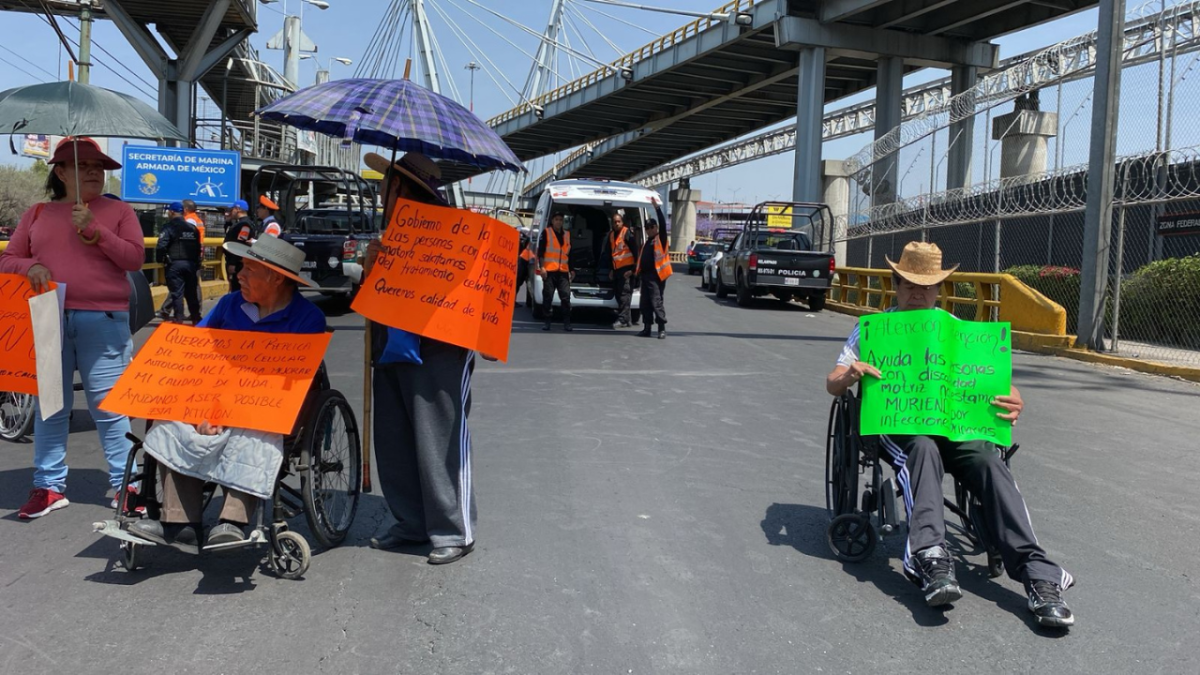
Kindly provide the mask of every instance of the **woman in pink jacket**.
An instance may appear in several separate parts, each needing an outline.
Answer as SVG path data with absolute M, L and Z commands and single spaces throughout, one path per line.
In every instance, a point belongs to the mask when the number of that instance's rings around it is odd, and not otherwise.
M 33 491 L 17 517 L 24 519 L 37 518 L 69 504 L 65 494 L 67 473 L 66 454 L 74 372 L 78 369 L 109 467 L 111 486 L 120 489 L 129 442 L 124 436 L 130 429 L 128 418 L 102 411 L 98 406 L 131 360 L 132 346 L 128 317 L 130 289 L 126 273 L 140 269 L 145 259 L 143 235 L 137 218 L 131 207 L 120 201 L 102 197 L 106 170 L 120 169 L 120 165 L 102 152 L 96 142 L 87 138 L 67 139 L 59 143 L 49 163 L 52 167 L 46 186 L 52 201 L 35 205 L 23 214 L 4 254 L 0 256 L 0 272 L 26 275 L 37 292 L 42 292 L 50 281 L 66 285 L 64 329 L 62 349 L 64 409 L 43 422 L 39 411 L 35 418 Z

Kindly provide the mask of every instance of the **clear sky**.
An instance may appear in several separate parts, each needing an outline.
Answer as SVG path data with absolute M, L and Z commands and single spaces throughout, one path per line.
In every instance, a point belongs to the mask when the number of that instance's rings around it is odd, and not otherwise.
M 469 92 L 467 62 L 479 59 L 486 67 L 475 75 L 474 107 L 484 119 L 510 108 L 515 97 L 505 79 L 520 89 L 524 84 L 539 40 L 510 21 L 540 32 L 546 29 L 550 0 L 425 0 L 452 84 L 444 83 L 443 89 L 468 104 Z M 377 27 L 388 18 L 394 0 L 327 0 L 330 8 L 323 11 L 297 0 L 286 1 L 288 14 L 303 12 L 303 31 L 318 45 L 318 58 L 327 65 L 329 57 L 352 58 L 354 66 L 334 64 L 333 78 L 364 74 L 364 64 L 371 62 L 368 46 Z M 569 0 L 567 40 L 574 50 L 606 62 L 692 20 L 683 16 Z M 20 85 L 66 78 L 65 56 L 47 22 L 32 14 L 0 12 L 0 90 Z M 692 185 L 703 190 L 705 199 L 749 201 L 790 196 L 793 156 L 788 153 L 693 179 Z M 112 23 L 99 20 L 94 29 L 96 64 L 91 83 L 137 95 L 154 104 L 155 80 Z M 1095 28 L 1097 16 L 1094 10 L 996 40 L 1001 48 L 1001 58 L 1042 47 Z M 260 31 L 250 39 L 263 60 L 283 72 L 283 52 L 265 50 L 265 42 L 283 26 L 283 2 L 259 6 Z M 855 153 L 871 138 L 861 135 L 826 144 L 824 157 L 839 160 Z M 720 0 L 641 0 L 642 4 L 696 11 L 712 11 Z M 557 74 L 568 81 L 595 68 L 584 58 L 561 58 Z M 411 52 L 411 41 L 405 38 L 395 44 L 392 70 L 399 75 L 404 58 Z M 313 59 L 301 61 L 300 84 L 312 83 L 317 69 Z M 927 70 L 908 76 L 905 86 L 946 75 L 945 71 Z M 78 37 L 77 22 L 60 18 L 64 33 Z M 26 162 L 0 150 L 0 164 Z M 874 95 L 869 93 L 831 105 L 838 108 Z M 536 175 L 549 168 L 545 162 L 534 162 L 531 168 Z M 468 33 L 477 46 L 468 46 L 457 36 Z

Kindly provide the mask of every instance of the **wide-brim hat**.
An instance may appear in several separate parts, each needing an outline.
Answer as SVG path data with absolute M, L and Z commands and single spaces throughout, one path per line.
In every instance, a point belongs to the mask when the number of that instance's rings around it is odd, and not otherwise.
M 943 269 L 943 255 L 941 249 L 935 244 L 915 241 L 907 244 L 904 248 L 899 262 L 894 262 L 885 256 L 886 262 L 897 275 L 911 283 L 922 286 L 931 286 L 940 284 L 959 268 L 959 264 L 947 269 Z
M 47 164 L 52 165 L 66 163 L 74 163 L 78 161 L 97 161 L 101 162 L 103 170 L 112 171 L 120 169 L 122 165 L 101 151 L 97 141 L 87 137 L 65 137 L 57 144 L 53 155 Z
M 222 247 L 229 253 L 264 264 L 279 273 L 309 287 L 315 286 L 312 282 L 303 278 L 299 274 L 305 259 L 305 252 L 288 242 L 273 236 L 263 236 L 250 245 L 239 242 L 225 242 Z
M 409 178 L 434 198 L 440 206 L 448 203 L 438 190 L 442 183 L 440 168 L 430 159 L 422 154 L 414 152 L 408 152 L 393 164 L 387 159 L 376 153 L 367 153 L 363 160 L 368 167 L 386 176 L 389 169 L 395 170 Z

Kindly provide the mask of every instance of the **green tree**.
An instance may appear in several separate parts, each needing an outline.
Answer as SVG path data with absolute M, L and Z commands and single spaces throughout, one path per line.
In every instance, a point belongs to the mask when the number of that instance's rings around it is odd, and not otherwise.
M 33 173 L 37 175 L 44 181 L 50 172 L 50 167 L 45 161 L 39 158 L 34 161 L 34 163 L 30 169 Z
M 33 204 L 46 198 L 44 187 L 45 174 L 40 174 L 34 169 L 20 169 L 10 166 L 0 166 L 0 227 L 8 227 L 15 228 L 22 214 Z

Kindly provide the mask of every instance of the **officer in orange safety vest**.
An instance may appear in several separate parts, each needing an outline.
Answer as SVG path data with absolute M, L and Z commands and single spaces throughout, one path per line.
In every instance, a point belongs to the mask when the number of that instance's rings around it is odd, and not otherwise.
M 519 249 L 518 268 L 515 292 L 515 305 L 520 307 L 520 292 L 527 279 L 529 272 L 529 267 L 533 262 L 535 257 L 530 247 L 530 237 L 527 228 L 521 228 L 519 231 Z
M 612 280 L 615 297 L 618 303 L 618 313 L 617 320 L 613 325 L 614 329 L 627 328 L 631 326 L 630 311 L 632 292 L 633 274 L 635 267 L 634 253 L 637 249 L 636 239 L 632 230 L 626 226 L 621 212 L 612 215 L 612 229 L 605 242 L 605 249 L 612 260 Z M 602 256 L 606 255 L 604 250 Z
M 671 260 L 668 252 L 665 231 L 660 232 L 657 220 L 649 219 L 645 226 L 646 241 L 641 250 L 635 274 L 641 279 L 641 297 L 640 304 L 644 329 L 639 333 L 639 337 L 651 337 L 651 319 L 658 324 L 658 339 L 666 339 L 665 326 L 667 322 L 663 301 L 663 294 L 667 278 L 672 274 Z
M 562 213 L 554 213 L 550 219 L 550 227 L 543 229 L 540 235 L 535 271 L 543 280 L 542 304 L 545 315 L 544 331 L 551 331 L 551 322 L 552 302 L 555 291 L 557 291 L 563 314 L 564 331 L 572 331 L 570 314 L 571 300 L 570 282 L 575 274 L 569 270 L 569 256 L 571 247 L 570 232 L 564 231 L 563 226 L 564 218 Z

